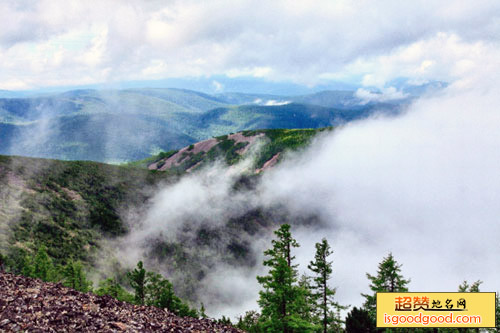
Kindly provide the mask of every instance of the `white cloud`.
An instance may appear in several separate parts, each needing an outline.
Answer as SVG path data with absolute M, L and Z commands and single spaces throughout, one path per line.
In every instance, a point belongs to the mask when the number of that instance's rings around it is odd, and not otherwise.
M 81 63 L 91 68 L 95 68 L 99 66 L 103 61 L 105 56 L 108 34 L 108 29 L 104 28 L 94 35 L 88 44 L 88 47 L 85 47 L 84 51 L 77 56 L 76 61 Z M 82 48 L 81 44 L 78 48 Z
M 417 102 L 404 116 L 392 119 L 378 118 L 351 124 L 317 144 L 315 149 L 267 175 L 268 199 L 286 202 L 295 209 L 322 212 L 324 219 L 331 222 L 330 236 L 336 253 L 335 284 L 339 286 L 339 296 L 347 303 L 361 304 L 360 292 L 366 292 L 368 284 L 364 272 L 375 272 L 377 262 L 391 250 L 402 264 L 404 274 L 412 278 L 411 290 L 454 291 L 462 280 L 484 280 L 483 290 L 493 291 L 499 289 L 500 271 L 494 267 L 500 248 L 495 238 L 500 231 L 497 221 L 500 210 L 497 202 L 500 198 L 500 178 L 497 170 L 500 165 L 500 136 L 497 129 L 500 125 L 498 81 L 482 81 L 470 90 L 457 85 L 447 90 L 446 94 Z
M 155 78 L 156 77 L 166 72 L 167 72 L 168 66 L 162 60 L 158 59 L 155 59 L 150 62 L 149 66 L 148 66 L 142 70 L 142 73 L 146 76 Z
M 264 100 L 260 98 L 256 98 L 253 102 L 255 104 L 267 106 L 277 106 L 289 104 L 291 103 L 291 101 L 281 100 Z
M 288 101 L 283 101 L 271 100 L 267 100 L 264 105 L 267 106 L 277 106 L 289 104 L 292 102 Z
M 463 1 L 451 4 L 446 1 L 425 2 L 378 1 L 375 7 L 371 1 L 290 1 L 284 0 L 269 2 L 215 0 L 209 3 L 198 1 L 143 2 L 136 0 L 95 2 L 45 0 L 34 3 L 3 2 L 0 6 L 0 18 L 4 27 L 0 33 L 0 86 L 6 86 L 13 78 L 23 81 L 25 86 L 61 85 L 81 83 L 134 79 L 225 74 L 232 77 L 248 75 L 276 80 L 289 80 L 315 85 L 321 78 L 336 77 L 349 79 L 365 76 L 365 82 L 379 87 L 395 76 L 403 74 L 415 79 L 437 79 L 451 81 L 462 72 L 474 70 L 488 55 L 485 50 L 498 50 L 499 3 L 495 1 Z M 57 45 L 61 48 L 54 62 L 50 50 L 44 50 L 47 43 L 53 45 L 62 40 L 62 36 L 74 36 L 74 41 L 66 39 Z M 87 42 L 82 37 L 87 30 L 89 37 L 96 28 L 107 32 L 106 38 Z M 158 59 L 166 65 L 151 71 L 151 67 Z M 103 68 L 108 73 L 109 77 L 102 77 Z M 47 57 L 52 58 L 46 66 Z
M 232 68 L 230 69 L 225 73 L 228 77 L 233 78 L 243 76 L 250 76 L 260 78 L 269 76 L 272 71 L 273 70 L 269 67 L 254 67 L 250 68 L 244 67 L 246 68 Z
M 221 83 L 215 80 L 212 81 L 212 85 L 214 88 L 215 92 L 222 92 L 224 89 L 224 85 Z
M 346 67 L 346 75 L 363 75 L 362 84 L 366 86 L 373 86 L 381 88 L 390 80 L 396 77 L 407 77 L 415 81 L 441 80 L 451 82 L 474 77 L 498 65 L 497 57 L 500 53 L 499 43 L 480 41 L 469 42 L 455 34 L 438 33 L 430 38 L 414 42 L 408 45 L 402 46 L 387 54 L 369 58 L 360 58 L 355 62 Z
M 395 87 L 389 87 L 387 88 L 382 88 L 381 92 L 372 92 L 366 89 L 360 88 L 356 91 L 355 96 L 363 101 L 362 103 L 367 104 L 365 103 L 372 102 L 381 102 L 406 98 L 408 95 L 401 91 L 396 89 Z

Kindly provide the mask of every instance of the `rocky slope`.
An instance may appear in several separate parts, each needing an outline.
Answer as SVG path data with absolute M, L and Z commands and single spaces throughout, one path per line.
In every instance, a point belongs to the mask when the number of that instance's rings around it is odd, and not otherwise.
M 223 161 L 229 166 L 249 157 L 253 162 L 251 168 L 254 173 L 259 173 L 275 165 L 286 152 L 297 150 L 308 145 L 315 135 L 330 128 L 322 128 L 320 129 L 280 129 L 245 131 L 217 137 L 195 143 L 176 151 L 165 152 L 158 155 L 141 161 L 129 163 L 136 166 L 146 167 L 150 170 L 164 171 L 191 172 L 215 161 Z
M 46 283 L 33 279 L 0 272 L 0 331 L 16 332 L 20 331 L 29 332 L 134 332 L 243 332 L 232 327 L 216 323 L 212 320 L 186 317 L 182 318 L 159 308 L 134 305 L 118 301 L 108 296 L 97 296 L 90 293 L 83 293 L 64 287 L 60 284 Z

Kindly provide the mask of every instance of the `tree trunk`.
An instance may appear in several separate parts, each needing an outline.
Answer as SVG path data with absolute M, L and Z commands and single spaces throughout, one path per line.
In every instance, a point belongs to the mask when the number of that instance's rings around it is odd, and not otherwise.
M 326 274 L 326 270 L 327 269 L 323 270 L 323 311 L 324 317 L 323 319 L 324 333 L 327 333 L 327 285 Z
M 284 297 L 282 299 L 282 318 L 284 322 L 283 332 L 286 333 L 288 333 L 288 325 L 284 319 L 285 319 L 286 315 L 286 301 Z
M 324 316 L 323 321 L 324 329 L 324 333 L 327 333 L 327 304 L 326 285 L 324 286 L 323 299 L 323 303 L 324 307 L 323 308 Z
M 287 259 L 288 267 L 291 267 L 291 262 L 290 247 L 290 242 L 288 242 L 287 245 Z

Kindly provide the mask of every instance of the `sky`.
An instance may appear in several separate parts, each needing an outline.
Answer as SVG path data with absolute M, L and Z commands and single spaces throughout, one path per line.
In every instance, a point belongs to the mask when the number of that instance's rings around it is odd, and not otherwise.
M 18 1 L 0 0 L 0 89 L 11 90 L 37 89 L 58 86 L 72 86 L 173 78 L 222 76 L 232 78 L 249 77 L 278 82 L 290 82 L 313 86 L 333 80 L 349 82 L 368 87 L 378 87 L 389 96 L 401 93 L 386 84 L 395 78 L 404 77 L 417 84 L 432 80 L 451 82 L 458 81 L 485 65 L 498 55 L 500 5 L 498 1 L 444 1 L 376 1 L 340 1 L 325 0 L 257 1 L 253 0 L 171 1 L 100 0 L 80 1 L 63 0 Z M 220 91 L 225 88 L 214 79 L 213 89 Z

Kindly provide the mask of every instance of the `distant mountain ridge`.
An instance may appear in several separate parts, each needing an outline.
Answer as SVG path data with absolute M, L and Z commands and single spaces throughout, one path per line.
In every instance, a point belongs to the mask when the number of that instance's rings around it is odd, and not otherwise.
M 142 88 L 119 90 L 101 90 L 81 89 L 58 94 L 25 98 L 0 98 L 0 154 L 29 156 L 73 160 L 91 160 L 109 162 L 119 162 L 142 159 L 156 153 L 179 148 L 201 140 L 243 130 L 285 128 L 317 128 L 331 126 L 366 117 L 377 112 L 395 114 L 409 101 L 405 100 L 394 103 L 362 103 L 352 91 L 326 91 L 309 95 L 292 96 L 234 93 L 211 95 L 200 92 L 182 89 L 169 89 Z

